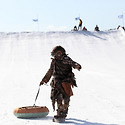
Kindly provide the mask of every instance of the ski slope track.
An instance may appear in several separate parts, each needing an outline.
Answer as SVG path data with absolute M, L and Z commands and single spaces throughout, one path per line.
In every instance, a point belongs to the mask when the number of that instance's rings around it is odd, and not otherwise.
M 43 118 L 37 119 L 20 119 L 16 118 L 13 114 L 14 109 L 18 107 L 27 106 L 32 106 L 34 103 L 35 97 L 37 93 L 39 84 L 41 80 L 47 71 L 50 65 L 51 59 L 51 52 L 53 48 L 58 45 L 62 46 L 66 49 L 66 53 L 75 61 L 82 65 L 82 70 L 80 71 L 73 69 L 77 81 L 78 87 L 73 88 L 74 96 L 71 97 L 69 112 L 65 123 L 61 124 L 78 125 L 125 125 L 125 32 L 121 29 L 117 30 L 108 31 L 92 32 L 88 31 L 68 32 L 13 32 L 7 33 L 1 32 L 0 35 L 0 125 L 49 125 L 60 124 L 58 123 L 53 123 L 52 119 L 56 112 L 54 113 L 51 105 L 50 94 L 50 82 L 46 85 L 41 86 L 39 95 L 37 100 L 36 105 L 41 106 L 46 106 L 49 108 L 50 112 L 48 116 Z

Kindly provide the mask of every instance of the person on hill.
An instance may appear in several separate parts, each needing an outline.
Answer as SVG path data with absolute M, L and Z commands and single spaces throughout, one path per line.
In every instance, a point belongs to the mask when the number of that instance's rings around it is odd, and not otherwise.
M 78 30 L 82 30 L 82 21 L 83 20 L 79 19 L 79 23 Z
M 118 29 L 122 26 L 118 25 L 117 29 Z
M 77 26 L 74 26 L 74 29 L 71 31 L 78 31 Z
M 125 32 L 125 27 L 124 26 L 122 27 Z
M 120 25 L 116 28 L 119 29 L 121 28 L 125 31 L 125 27 L 124 26 L 122 27 Z
M 87 31 L 87 28 L 85 27 L 84 26 L 82 30 L 84 31 Z
M 95 30 L 96 31 L 100 31 L 98 25 L 96 25 Z
M 77 86 L 74 73 L 72 72 L 72 68 L 76 69 L 80 71 L 81 67 L 82 69 L 81 65 L 74 61 L 67 55 L 65 50 L 64 48 L 60 46 L 56 46 L 52 51 L 51 54 L 53 58 L 50 59 L 52 59 L 51 64 L 49 69 L 45 75 L 40 83 L 40 85 L 43 85 L 44 83 L 48 83 L 51 77 L 53 76 L 53 78 L 50 85 L 51 85 L 51 97 L 53 109 L 55 110 L 55 103 L 57 103 L 57 115 L 54 116 L 54 119 L 64 118 L 65 119 L 67 117 L 68 109 L 71 95 L 72 97 L 73 95 L 72 87 L 77 87 Z

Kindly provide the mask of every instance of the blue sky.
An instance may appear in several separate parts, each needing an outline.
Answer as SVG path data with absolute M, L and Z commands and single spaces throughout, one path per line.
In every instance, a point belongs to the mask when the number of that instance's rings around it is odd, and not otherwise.
M 85 25 L 88 30 L 93 30 L 96 24 L 100 27 L 100 30 L 106 30 L 112 28 L 116 28 L 119 24 L 122 25 L 122 19 L 118 19 L 118 15 L 124 14 L 125 12 L 125 0 L 0 0 L 0 32 L 6 32 L 27 31 L 37 31 L 39 27 L 39 31 L 43 31 L 62 30 L 66 30 L 70 31 L 76 24 L 78 26 L 79 21 L 75 21 L 75 17 L 81 16 L 80 17 L 83 21 L 83 25 L 84 27 Z M 31 20 L 35 18 L 39 19 L 38 23 Z

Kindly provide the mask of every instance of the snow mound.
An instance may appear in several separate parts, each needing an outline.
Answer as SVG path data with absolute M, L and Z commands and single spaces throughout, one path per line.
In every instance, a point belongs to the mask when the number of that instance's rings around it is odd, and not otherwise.
M 95 32 L 83 31 L 75 32 L 69 31 L 71 32 L 13 32 L 7 33 L 1 32 L 0 35 L 0 97 L 1 101 L 0 106 L 1 109 L 0 114 L 0 125 L 28 125 L 37 125 L 41 124 L 45 125 L 56 124 L 52 122 L 53 115 L 56 113 L 52 109 L 50 97 L 50 86 L 41 86 L 40 94 L 37 101 L 37 105 L 46 106 L 48 107 L 50 111 L 49 115 L 45 118 L 39 119 L 26 120 L 22 119 L 17 119 L 13 114 L 13 110 L 18 107 L 24 106 L 33 105 L 34 101 L 38 88 L 39 83 L 45 74 L 48 69 L 50 65 L 51 59 L 50 53 L 55 46 L 60 45 L 64 47 L 71 58 L 82 65 L 82 71 L 73 70 L 76 76 L 78 87 L 73 89 L 75 95 L 71 99 L 68 116 L 66 122 L 63 124 L 80 125 L 125 125 L 125 96 L 125 76 L 124 78 L 125 70 L 125 32 L 121 29 L 119 30 L 105 31 Z

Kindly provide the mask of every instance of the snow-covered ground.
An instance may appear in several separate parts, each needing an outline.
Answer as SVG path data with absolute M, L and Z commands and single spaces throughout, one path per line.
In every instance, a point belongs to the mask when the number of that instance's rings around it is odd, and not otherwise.
M 50 87 L 48 82 L 48 86 L 45 85 L 41 86 L 40 93 L 36 105 L 44 106 L 48 107 L 50 111 L 49 115 L 45 118 L 37 119 L 20 119 L 16 118 L 13 114 L 13 110 L 18 107 L 27 106 L 32 106 L 34 102 L 38 89 L 39 83 L 46 72 L 50 66 L 51 58 L 50 51 L 51 53 L 53 46 L 60 45 L 64 47 L 71 58 L 82 65 L 82 71 L 73 70 L 76 76 L 78 87 L 73 89 L 74 95 L 71 99 L 68 116 L 66 122 L 62 124 L 77 125 L 125 125 L 125 33 L 121 28 L 120 30 L 93 32 L 86 31 L 76 32 L 23 32 L 0 33 L 0 125 L 48 125 L 59 124 L 51 122 L 54 114 L 51 104 L 50 95 Z

